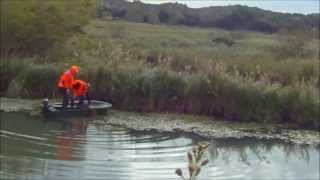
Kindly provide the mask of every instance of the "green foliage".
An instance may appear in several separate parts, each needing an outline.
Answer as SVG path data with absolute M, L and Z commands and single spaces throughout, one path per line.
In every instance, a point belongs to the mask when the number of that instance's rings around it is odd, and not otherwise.
M 81 30 L 81 26 L 87 23 L 95 11 L 95 1 L 91 0 L 79 0 L 75 1 L 59 0 L 55 1 L 33 0 L 18 1 L 2 0 L 1 3 L 1 50 L 2 54 L 23 54 L 21 55 L 39 54 L 46 55 L 47 51 L 51 49 L 56 43 L 60 43 L 71 34 Z
M 168 23 L 169 21 L 169 16 L 168 12 L 167 12 L 164 10 L 160 10 L 158 15 L 160 23 Z
M 289 58 L 293 58 L 306 57 L 309 53 L 310 55 L 310 51 L 308 51 L 305 47 L 305 43 L 306 43 L 304 39 L 300 39 L 297 37 L 289 37 L 289 38 L 280 42 L 278 46 L 273 47 L 274 55 L 275 53 L 275 58 L 278 60 L 285 60 Z
M 302 127 L 319 128 L 319 67 L 318 56 L 314 56 L 318 51 L 318 40 L 304 41 L 302 48 L 312 52 L 311 55 L 296 54 L 294 58 L 289 54 L 285 60 L 278 61 L 270 47 L 277 47 L 286 37 L 246 32 L 239 32 L 242 38 L 235 38 L 236 33 L 214 29 L 203 29 L 180 27 L 173 27 L 110 21 L 105 22 L 95 21 L 84 28 L 85 34 L 78 34 L 68 40 L 63 46 L 67 53 L 66 58 L 62 58 L 53 63 L 42 58 L 27 59 L 23 58 L 8 58 L 2 65 L 6 70 L 1 74 L 1 78 L 8 77 L 11 83 L 6 85 L 7 95 L 29 97 L 41 97 L 46 92 L 51 96 L 55 96 L 56 90 L 56 82 L 61 72 L 74 63 L 81 67 L 79 77 L 91 83 L 91 94 L 96 98 L 111 101 L 116 108 L 138 111 L 155 111 L 188 113 L 222 117 L 229 120 L 243 121 L 297 123 Z M 213 44 L 208 37 L 222 37 L 233 40 L 235 44 L 231 46 Z M 111 35 L 119 26 L 127 30 L 125 37 Z M 34 62 L 24 67 L 23 62 L 30 62 Z
M 1 85 L 0 92 L 6 92 L 9 85 L 11 81 L 17 77 L 20 72 L 27 68 L 28 68 L 29 62 L 33 60 L 34 59 L 28 58 L 23 59 L 19 57 L 1 57 L 0 62 L 0 77 Z
M 179 25 L 181 24 L 190 26 L 213 27 L 217 27 L 232 30 L 245 30 L 269 33 L 284 31 L 291 33 L 302 32 L 307 33 L 313 37 L 319 37 L 319 14 L 306 15 L 298 14 L 285 14 L 262 10 L 262 9 L 238 5 L 222 7 L 190 8 L 182 4 L 172 3 L 164 3 L 159 5 L 145 4 L 141 2 L 131 2 L 123 0 L 109 0 L 104 2 L 104 6 L 99 9 L 99 14 L 111 14 L 114 18 L 118 18 L 130 21 L 157 24 L 161 23 Z
M 211 42 L 219 44 L 223 44 L 227 46 L 231 46 L 234 45 L 235 42 L 231 39 L 230 38 L 222 37 L 218 37 L 211 40 L 213 41 Z
M 38 65 L 32 64 L 33 65 L 29 65 L 26 69 L 23 69 L 13 81 L 11 81 L 7 92 L 8 92 L 7 96 L 29 97 L 42 97 L 45 95 L 51 96 L 51 97 L 56 95 L 56 93 L 57 87 L 56 87 L 60 73 L 59 70 L 60 68 L 56 67 L 52 67 L 52 65 L 46 64 L 42 65 Z

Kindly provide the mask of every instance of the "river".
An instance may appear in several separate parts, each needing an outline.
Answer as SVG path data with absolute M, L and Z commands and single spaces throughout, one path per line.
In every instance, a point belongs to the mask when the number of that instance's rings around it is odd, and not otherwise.
M 320 150 L 319 145 L 302 145 L 275 140 L 266 140 L 251 138 L 204 138 L 188 133 L 168 133 L 153 131 L 138 131 L 119 126 L 103 124 L 99 123 L 99 116 L 91 117 L 54 119 L 46 122 L 42 117 L 31 116 L 26 113 L 10 112 L 1 112 L 1 153 L 0 157 L 1 163 L 0 179 L 88 179 L 133 180 L 140 179 L 149 180 L 179 179 L 174 171 L 180 167 L 187 176 L 187 158 L 186 154 L 197 142 L 206 141 L 210 143 L 207 155 L 209 163 L 202 168 L 199 178 L 204 180 L 229 179 L 307 179 L 319 179 L 319 156 Z

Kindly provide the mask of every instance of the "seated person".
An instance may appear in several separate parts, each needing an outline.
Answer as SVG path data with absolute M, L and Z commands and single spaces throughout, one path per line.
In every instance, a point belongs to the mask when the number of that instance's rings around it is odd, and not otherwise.
M 85 82 L 86 81 L 79 80 L 75 80 L 72 85 L 72 89 L 74 97 L 79 99 L 79 103 L 78 106 L 80 107 L 83 103 L 85 99 L 86 98 L 88 102 L 89 105 L 90 103 L 89 90 L 90 84 Z

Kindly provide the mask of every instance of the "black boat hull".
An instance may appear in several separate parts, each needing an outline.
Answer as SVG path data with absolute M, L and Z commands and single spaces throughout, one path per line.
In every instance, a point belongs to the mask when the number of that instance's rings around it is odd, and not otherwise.
M 48 108 L 43 108 L 43 112 L 46 117 L 67 116 L 76 116 L 80 115 L 81 116 L 86 115 L 97 114 L 104 115 L 102 114 L 107 114 L 109 108 L 110 109 L 112 106 L 113 105 L 107 102 L 92 100 L 89 105 L 85 102 L 82 106 L 78 107 L 77 104 L 77 102 L 75 102 L 75 107 L 70 107 L 64 108 L 62 107 L 62 103 L 59 103 L 49 104 Z

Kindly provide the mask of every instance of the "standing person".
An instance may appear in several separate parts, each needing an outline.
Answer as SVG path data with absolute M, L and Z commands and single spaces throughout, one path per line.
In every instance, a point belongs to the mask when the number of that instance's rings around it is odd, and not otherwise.
M 85 99 L 86 98 L 88 102 L 89 105 L 90 103 L 89 90 L 90 84 L 85 82 L 86 81 L 80 80 L 75 80 L 72 85 L 72 89 L 74 97 L 79 98 L 79 102 L 78 106 L 80 107 L 83 103 Z
M 63 103 L 62 101 L 63 108 L 67 108 L 67 107 L 69 103 L 69 99 L 72 98 L 72 95 L 70 95 L 70 90 L 72 89 L 72 85 L 74 80 L 74 76 L 79 72 L 79 67 L 75 65 L 72 65 L 70 69 L 64 72 L 60 77 L 58 84 L 59 92 L 62 94 L 63 98 Z M 71 106 L 73 106 L 73 100 L 71 100 Z

